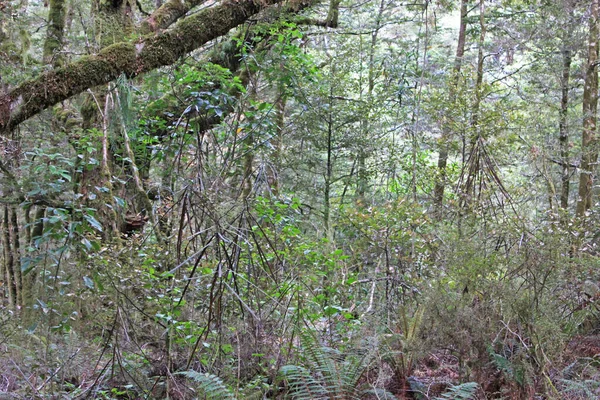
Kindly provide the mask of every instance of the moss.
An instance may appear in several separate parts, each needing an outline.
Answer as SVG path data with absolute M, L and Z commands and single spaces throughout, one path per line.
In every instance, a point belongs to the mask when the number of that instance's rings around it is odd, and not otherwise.
M 168 27 L 184 15 L 194 7 L 205 2 L 205 0 L 190 0 L 186 1 L 176 0 L 169 0 L 153 12 L 151 16 L 141 23 L 141 34 L 148 34 Z
M 54 65 L 59 66 L 62 64 L 62 57 L 58 54 L 55 53 L 61 49 L 63 40 L 65 20 L 66 16 L 66 4 L 65 0 L 50 0 L 50 8 L 48 18 L 48 26 L 45 43 L 44 44 L 43 57 L 45 62 L 48 63 L 52 61 Z
M 133 32 L 132 0 L 121 0 L 115 1 L 97 0 L 93 9 L 95 16 L 95 20 L 96 42 L 103 48 L 122 41 L 122 40 Z

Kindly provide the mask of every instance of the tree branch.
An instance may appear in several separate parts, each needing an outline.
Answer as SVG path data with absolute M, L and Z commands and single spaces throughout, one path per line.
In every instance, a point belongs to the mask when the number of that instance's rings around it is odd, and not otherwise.
M 239 25 L 268 5 L 281 2 L 281 0 L 240 0 L 236 2 L 226 2 L 218 6 L 204 10 L 179 22 L 170 30 L 154 36 L 144 36 L 134 43 L 122 42 L 105 48 L 96 55 L 84 57 L 59 69 L 47 72 L 31 80 L 25 82 L 0 96 L 0 133 L 5 133 L 13 129 L 21 123 L 45 109 L 84 91 L 89 88 L 107 83 L 124 74 L 130 78 L 163 66 L 173 64 L 181 57 L 200 47 L 209 41 L 225 34 L 231 29 Z
M 165 29 L 182 17 L 189 11 L 196 6 L 205 2 L 207 0 L 189 0 L 185 1 L 177 0 L 169 0 L 160 7 L 155 10 L 152 14 L 141 23 L 140 29 L 140 33 L 147 34 L 161 29 Z

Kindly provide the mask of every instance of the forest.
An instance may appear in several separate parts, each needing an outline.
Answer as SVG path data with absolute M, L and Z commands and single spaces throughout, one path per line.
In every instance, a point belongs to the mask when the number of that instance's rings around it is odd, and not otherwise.
M 598 0 L 0 0 L 0 399 L 212 399 L 371 400 L 600 399 L 600 186 L 598 182 L 598 84 L 600 25 Z

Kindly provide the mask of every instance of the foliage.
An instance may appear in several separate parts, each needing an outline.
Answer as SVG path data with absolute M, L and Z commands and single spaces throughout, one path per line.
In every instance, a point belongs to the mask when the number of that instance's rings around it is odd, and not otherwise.
M 447 399 L 456 400 L 468 400 L 475 399 L 476 392 L 479 388 L 478 384 L 474 382 L 469 382 L 454 386 L 453 386 L 445 393 L 440 397 L 436 397 L 436 400 L 449 400 Z
M 382 389 L 371 387 L 361 381 L 366 370 L 371 364 L 373 355 L 366 349 L 363 354 L 344 354 L 331 348 L 321 346 L 311 334 L 305 333 L 301 338 L 304 355 L 307 361 L 308 369 L 301 366 L 289 365 L 282 367 L 280 372 L 285 380 L 289 389 L 289 395 L 293 399 L 326 399 L 333 398 L 349 400 L 366 398 L 371 395 L 384 399 L 396 399 L 392 394 Z
M 584 79 L 590 76 L 585 45 L 593 20 L 591 2 L 468 1 L 464 55 L 457 51 L 459 0 L 413 3 L 394 1 L 316 3 L 296 2 L 263 10 L 248 20 L 247 10 L 267 3 L 246 1 L 208 5 L 194 0 L 172 9 L 174 2 L 33 1 L 0 2 L 0 96 L 28 88 L 43 77 L 38 96 L 47 101 L 83 90 L 69 86 L 72 77 L 110 62 L 114 81 L 63 101 L 0 137 L 0 393 L 23 398 L 233 398 L 361 399 L 413 397 L 422 399 L 527 398 L 597 398 L 600 283 L 597 205 L 574 218 L 580 193 L 575 189 L 585 145 L 580 143 Z M 172 34 L 203 27 L 202 16 L 225 7 L 246 24 L 194 51 L 202 38 Z M 143 66 L 130 67 L 130 58 L 143 54 L 173 64 L 136 78 Z M 33 98 L 0 99 L 0 117 L 33 105 Z M 43 61 L 47 41 L 66 69 L 54 70 Z M 68 18 L 59 28 L 50 16 L 61 3 Z M 100 44 L 116 41 L 99 59 L 91 55 Z M 148 27 L 162 27 L 146 36 L 136 26 Z M 322 17 L 339 14 L 337 28 Z M 52 32 L 65 31 L 62 43 Z

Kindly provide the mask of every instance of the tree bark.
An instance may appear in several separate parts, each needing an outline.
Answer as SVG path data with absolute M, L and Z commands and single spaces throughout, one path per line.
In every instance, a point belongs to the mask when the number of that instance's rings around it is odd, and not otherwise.
M 437 215 L 441 214 L 441 209 L 443 205 L 443 200 L 446 183 L 446 174 L 447 162 L 449 154 L 449 140 L 451 133 L 450 121 L 446 121 L 442 128 L 442 135 L 440 139 L 440 147 L 438 161 L 438 177 L 437 175 L 434 191 L 434 203 Z M 460 73 L 464 56 L 466 39 L 467 15 L 468 11 L 467 6 L 468 0 L 461 0 L 461 8 L 459 34 L 454 65 L 449 90 L 449 106 L 453 107 L 456 100 L 457 92 L 457 88 L 460 78 Z
M 185 1 L 177 0 L 170 0 L 160 6 L 146 19 L 141 24 L 140 29 L 140 33 L 145 34 L 158 31 L 158 30 L 167 28 L 188 12 L 193 8 L 205 2 L 207 0 L 189 0 Z
M 2 215 L 2 235 L 3 261 L 3 266 L 8 294 L 9 307 L 12 309 L 16 309 L 18 296 L 17 291 L 17 283 L 15 279 L 14 268 L 14 261 L 11 243 L 10 234 L 9 211 L 9 206 L 4 204 Z
M 339 7 L 341 0 L 330 0 L 329 8 L 327 18 L 326 16 L 326 21 L 325 26 L 328 27 L 332 28 L 336 28 L 338 27 L 339 13 Z
M 104 48 L 110 45 L 121 42 L 123 38 L 132 34 L 134 29 L 133 18 L 133 12 L 134 8 L 131 0 L 108 1 L 104 0 L 94 0 L 92 7 L 94 18 L 96 41 L 100 48 Z
M 569 97 L 569 88 L 571 61 L 572 60 L 571 51 L 565 46 L 562 51 L 563 61 L 563 65 L 561 81 L 561 104 L 559 120 L 559 138 L 561 155 L 562 169 L 561 180 L 562 182 L 560 204 L 562 209 L 566 211 L 568 208 L 570 178 L 569 157 L 569 152 L 568 131 L 567 120 Z
M 578 192 L 579 193 L 576 211 L 576 215 L 580 217 L 584 216 L 586 211 L 590 209 L 592 205 L 593 180 L 598 156 L 596 132 L 598 93 L 598 73 L 597 66 L 599 45 L 598 47 L 599 33 L 598 19 L 599 9 L 599 0 L 593 0 L 591 6 L 588 52 L 586 72 L 583 97 L 583 120 L 581 169 Z
M 382 0 L 379 4 L 378 12 L 376 18 L 375 26 L 372 31 L 368 57 L 369 57 L 369 65 L 367 75 L 367 88 L 366 101 L 368 105 L 367 111 L 367 115 L 362 119 L 361 124 L 362 139 L 364 141 L 358 150 L 357 161 L 357 197 L 360 202 L 364 202 L 364 198 L 368 188 L 369 175 L 367 170 L 366 161 L 369 154 L 368 138 L 370 129 L 371 109 L 373 105 L 373 93 L 375 85 L 375 52 L 379 33 L 382 27 L 382 21 L 385 8 L 386 2 Z
M 50 0 L 50 6 L 48 18 L 48 25 L 45 42 L 44 41 L 43 57 L 44 63 L 59 66 L 62 62 L 62 58 L 59 52 L 58 52 L 62 47 L 66 17 L 66 0 Z
M 43 110 L 90 88 L 108 83 L 123 74 L 130 78 L 163 66 L 172 64 L 186 54 L 200 47 L 209 41 L 225 34 L 231 29 L 239 25 L 268 5 L 278 3 L 282 0 L 266 0 L 261 2 L 250 0 L 241 0 L 237 2 L 228 2 L 202 11 L 179 22 L 170 30 L 154 36 L 145 36 L 134 42 L 117 43 L 101 50 L 98 54 L 82 58 L 57 70 L 47 72 L 16 87 L 0 96 L 0 133 L 6 133 Z

